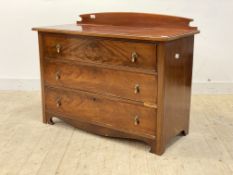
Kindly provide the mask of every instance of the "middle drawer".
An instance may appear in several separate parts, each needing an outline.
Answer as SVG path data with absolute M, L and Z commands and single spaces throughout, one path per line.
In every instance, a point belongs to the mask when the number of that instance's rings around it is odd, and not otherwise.
M 157 95 L 157 76 L 153 75 L 122 71 L 96 67 L 84 65 L 76 65 L 68 63 L 54 62 L 47 61 L 45 64 L 44 77 L 45 85 L 66 87 L 81 90 L 102 94 L 116 96 L 128 99 L 145 102 L 146 103 L 155 104 Z

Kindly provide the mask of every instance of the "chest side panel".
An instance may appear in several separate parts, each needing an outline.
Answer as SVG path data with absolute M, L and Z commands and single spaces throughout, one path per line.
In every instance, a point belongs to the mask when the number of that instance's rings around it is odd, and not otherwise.
M 192 73 L 193 51 L 193 36 L 169 42 L 159 45 L 158 50 L 159 54 L 159 58 L 158 85 L 158 114 L 157 126 L 158 130 L 157 135 L 157 139 L 159 144 L 158 148 L 160 155 L 164 150 L 164 146 L 168 143 L 170 139 L 180 133 L 188 134 L 189 126 L 190 105 L 191 91 Z

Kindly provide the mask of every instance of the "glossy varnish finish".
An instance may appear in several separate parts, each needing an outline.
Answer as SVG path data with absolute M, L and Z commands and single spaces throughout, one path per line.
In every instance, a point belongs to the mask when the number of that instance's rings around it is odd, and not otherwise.
M 90 93 L 83 92 L 79 91 L 73 92 L 75 91 L 61 89 L 49 88 L 45 88 L 46 95 L 45 99 L 46 110 L 50 111 L 54 113 L 60 113 L 64 114 L 68 116 L 72 119 L 78 119 L 86 122 L 93 123 L 103 126 L 106 125 L 113 128 L 127 132 L 134 133 L 147 134 L 153 136 L 156 130 L 156 109 L 133 103 L 130 103 L 116 99 L 112 99 L 102 96 Z
M 45 62 L 45 85 L 67 87 L 102 94 L 121 97 L 138 101 L 145 102 L 156 105 L 157 93 L 157 75 L 148 75 L 139 73 L 127 72 L 109 69 L 83 65 L 58 62 L 50 61 Z M 137 86 L 139 91 L 140 92 L 135 93 Z
M 90 63 L 97 64 L 101 64 L 117 66 L 124 66 L 129 67 L 149 69 L 154 70 L 156 66 L 156 44 L 150 43 L 134 42 L 104 39 L 100 38 L 95 38 L 81 37 L 62 35 L 50 35 L 52 34 L 44 36 L 44 41 L 45 57 L 51 59 L 53 58 L 58 59 L 73 60 Z M 59 53 L 57 51 L 57 46 L 61 47 Z M 135 58 L 131 58 L 134 56 L 133 53 L 136 53 Z
M 135 139 L 143 141 L 151 145 L 151 152 L 161 155 L 165 150 L 166 146 L 174 136 L 181 133 L 185 136 L 189 132 L 189 118 L 191 87 L 194 34 L 199 33 L 196 27 L 189 27 L 191 19 L 160 15 L 133 13 L 99 13 L 81 15 L 81 20 L 74 25 L 68 25 L 53 27 L 35 28 L 39 33 L 40 57 L 42 86 L 43 122 L 53 124 L 53 117 L 57 117 L 78 128 L 101 135 Z
M 190 27 L 188 26 L 191 21 L 194 21 L 191 19 L 187 18 L 170 16 L 166 15 L 160 15 L 141 13 L 137 13 L 117 12 L 112 12 L 110 13 L 98 13 L 86 14 L 80 15 L 81 20 L 76 22 L 78 23 L 76 24 L 83 24 L 88 25 L 86 24 L 99 25 L 108 25 L 132 27 L 138 27 L 142 28 L 153 27 L 157 28 L 160 27 L 165 27 L 182 28 L 197 29 L 194 27 Z
M 189 130 L 189 116 L 190 106 L 191 88 L 192 72 L 193 50 L 194 37 L 185 38 L 160 44 L 158 48 L 159 55 L 158 66 L 158 111 L 157 115 L 159 116 L 157 122 L 158 131 L 157 136 L 156 142 L 157 146 L 151 148 L 156 148 L 155 153 L 162 154 L 165 150 L 165 145 L 168 144 L 171 138 L 179 134 L 187 135 Z M 179 58 L 175 58 L 177 53 L 179 54 Z
M 192 19 L 183 18 L 171 16 L 150 14 L 136 13 L 98 13 L 96 14 L 92 14 L 80 15 L 82 21 L 78 21 L 77 24 L 71 24 L 55 26 L 34 28 L 32 29 L 42 32 L 53 33 L 70 34 L 86 36 L 95 36 L 109 38 L 115 38 L 134 39 L 146 41 L 167 41 L 189 36 L 199 33 L 196 27 L 190 27 L 189 24 L 192 20 Z

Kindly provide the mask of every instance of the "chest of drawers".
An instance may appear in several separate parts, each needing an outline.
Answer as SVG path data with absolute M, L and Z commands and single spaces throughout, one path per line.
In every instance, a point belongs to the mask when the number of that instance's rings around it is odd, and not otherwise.
M 43 118 L 44 123 L 54 124 L 53 117 L 59 118 L 76 127 L 87 131 L 105 136 L 135 139 L 148 143 L 151 147 L 151 152 L 161 155 L 165 151 L 165 147 L 173 137 L 181 133 L 185 135 L 188 134 L 191 88 L 194 34 L 199 32 L 196 27 L 188 26 L 192 19 L 160 15 L 136 13 L 97 13 L 80 15 L 81 20 L 74 24 L 49 27 L 33 28 L 38 31 L 39 39 L 40 61 L 42 90 Z

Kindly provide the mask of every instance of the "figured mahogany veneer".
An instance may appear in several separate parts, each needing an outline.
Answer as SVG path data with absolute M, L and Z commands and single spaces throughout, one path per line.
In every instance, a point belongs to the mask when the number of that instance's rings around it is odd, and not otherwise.
M 68 116 L 72 119 L 79 118 L 80 120 L 101 125 L 106 125 L 127 132 L 134 133 L 138 133 L 142 134 L 149 135 L 153 136 L 156 130 L 156 109 L 144 106 L 139 104 L 129 103 L 128 102 L 102 96 L 95 94 L 78 91 L 64 90 L 65 89 L 46 88 L 45 91 L 46 94 L 45 101 L 46 110 L 56 113 L 60 113 L 64 114 Z
M 69 60 L 73 60 L 90 63 L 97 64 L 114 65 L 131 67 L 147 69 L 155 70 L 156 66 L 156 45 L 151 43 L 133 42 L 126 41 L 112 40 L 100 38 L 76 37 L 77 36 L 63 35 L 47 34 L 44 39 L 45 49 L 45 58 L 51 58 Z M 133 53 L 136 53 L 135 60 L 129 59 Z M 56 48 L 58 42 L 60 47 L 60 51 L 58 54 Z
M 57 117 L 78 128 L 105 136 L 135 139 L 143 141 L 151 146 L 151 152 L 160 155 L 165 151 L 165 147 L 173 137 L 181 133 L 187 135 L 189 130 L 189 120 L 191 89 L 193 52 L 194 34 L 199 33 L 196 27 L 188 26 L 192 19 L 161 15 L 137 13 L 96 13 L 81 15 L 76 24 L 38 28 L 34 28 L 39 34 L 41 79 L 42 85 L 43 122 L 53 124 L 52 117 Z
M 91 66 L 69 64 L 65 63 L 57 62 L 51 62 L 47 61 L 45 67 L 45 71 L 46 76 L 44 77 L 46 85 L 55 86 L 60 86 L 64 87 L 73 88 L 90 92 L 94 92 L 100 94 L 116 96 L 137 101 L 145 102 L 149 104 L 155 104 L 157 97 L 157 76 L 153 75 L 149 75 L 137 73 L 117 71 L 115 70 L 103 68 L 102 69 Z M 135 94 L 135 89 L 138 84 L 139 92 Z

